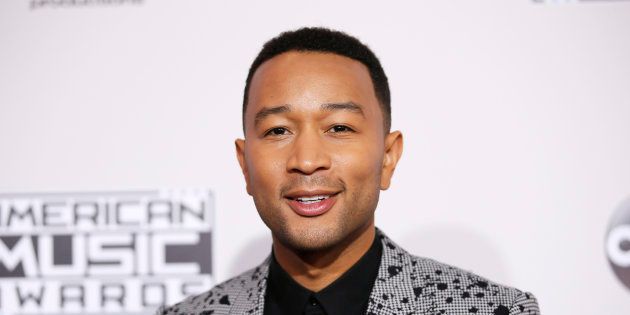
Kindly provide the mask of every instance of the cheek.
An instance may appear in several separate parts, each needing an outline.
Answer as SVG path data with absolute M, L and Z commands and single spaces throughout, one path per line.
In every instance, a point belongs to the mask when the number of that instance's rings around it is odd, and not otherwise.
M 259 192 L 265 192 L 277 190 L 285 168 L 283 160 L 274 155 L 263 152 L 254 148 L 248 155 L 247 163 L 248 167 L 249 177 L 252 184 L 252 189 L 254 193 Z M 256 154 L 250 154 L 254 152 Z
M 345 146 L 343 150 L 339 150 L 335 160 L 339 171 L 345 175 L 350 180 L 356 181 L 352 184 L 359 186 L 362 186 L 366 184 L 370 185 L 376 182 L 380 182 L 381 170 L 383 155 L 382 150 L 379 150 L 377 145 L 357 145 L 355 146 Z

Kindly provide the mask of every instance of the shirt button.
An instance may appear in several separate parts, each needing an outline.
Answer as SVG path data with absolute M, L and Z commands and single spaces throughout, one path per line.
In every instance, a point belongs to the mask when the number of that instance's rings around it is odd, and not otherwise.
M 316 299 L 314 298 L 310 298 L 310 302 L 312 306 L 316 306 L 318 304 Z

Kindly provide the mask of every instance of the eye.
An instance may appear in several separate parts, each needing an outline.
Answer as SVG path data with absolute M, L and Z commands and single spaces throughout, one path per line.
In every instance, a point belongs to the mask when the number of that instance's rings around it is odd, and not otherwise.
M 337 133 L 350 132 L 354 132 L 354 130 L 347 126 L 343 125 L 335 125 L 329 129 L 330 132 Z
M 288 131 L 286 128 L 282 127 L 276 127 L 269 130 L 265 133 L 265 136 L 279 136 L 284 135 L 288 133 Z

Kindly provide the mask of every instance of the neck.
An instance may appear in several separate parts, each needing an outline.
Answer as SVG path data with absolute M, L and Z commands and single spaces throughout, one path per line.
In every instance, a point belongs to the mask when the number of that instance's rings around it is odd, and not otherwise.
M 341 242 L 325 249 L 312 251 L 297 251 L 286 246 L 273 237 L 273 247 L 275 258 L 282 268 L 298 283 L 304 287 L 312 291 L 317 292 L 324 288 L 333 282 L 349 269 L 368 251 L 374 240 L 375 236 L 375 231 L 374 222 L 372 219 L 367 225 L 354 232 Z

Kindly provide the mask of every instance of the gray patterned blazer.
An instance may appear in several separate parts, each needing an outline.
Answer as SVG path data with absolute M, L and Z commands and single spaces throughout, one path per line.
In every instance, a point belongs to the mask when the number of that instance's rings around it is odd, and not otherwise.
M 539 311 L 536 299 L 532 294 L 494 283 L 472 273 L 426 258 L 412 256 L 377 229 L 377 237 L 381 238 L 383 245 L 382 259 L 377 278 L 370 296 L 367 314 L 462 314 L 515 315 L 519 314 L 538 315 Z M 222 283 L 202 294 L 188 298 L 181 302 L 170 307 L 161 307 L 155 315 L 208 314 L 244 314 L 263 315 L 264 301 L 269 262 L 268 257 L 262 264 L 240 275 Z

